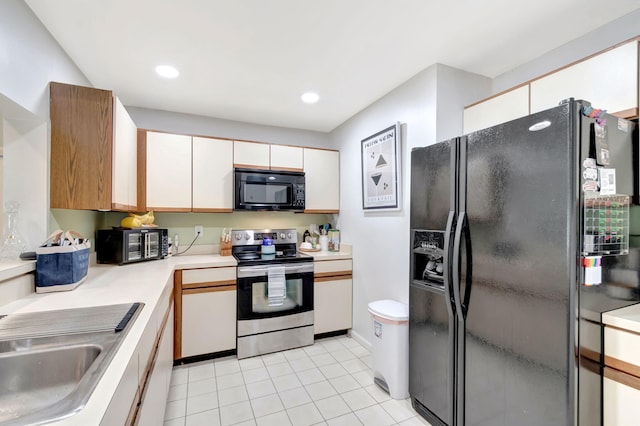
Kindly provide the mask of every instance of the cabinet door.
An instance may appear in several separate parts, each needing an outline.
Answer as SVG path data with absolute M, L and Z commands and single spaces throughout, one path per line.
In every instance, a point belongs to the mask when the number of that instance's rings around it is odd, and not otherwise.
M 252 142 L 234 141 L 234 167 L 243 168 L 265 169 L 269 169 L 270 165 L 270 148 L 269 144 Z
M 270 165 L 271 169 L 276 170 L 299 171 L 303 171 L 303 148 L 294 146 L 272 144 L 270 147 Z
M 191 136 L 151 132 L 146 132 L 146 210 L 165 211 L 191 211 L 192 202 L 191 197 L 192 192 L 191 185 L 192 170 L 191 163 L 192 155 Z
M 193 137 L 193 187 L 192 191 L 193 203 L 193 211 L 210 212 L 232 212 L 233 206 L 233 141 L 199 137 Z
M 50 173 L 50 208 L 97 210 L 102 209 L 107 210 L 111 209 L 113 120 L 113 93 L 109 91 L 52 82 L 50 88 L 51 150 Z
M 228 290 L 218 291 L 213 287 L 199 290 L 204 292 L 183 293 L 182 298 L 182 357 L 187 357 L 235 349 L 236 345 L 236 290 Z
M 304 165 L 306 188 L 305 212 L 312 213 L 338 213 L 339 209 L 339 152 L 335 151 L 322 149 L 304 148 Z
M 605 377 L 603 381 L 603 426 L 634 426 L 638 425 L 637 407 L 640 400 L 640 378 L 622 373 L 610 368 L 605 367 Z
M 114 97 L 114 131 L 112 179 L 112 210 L 124 210 L 122 211 L 135 210 L 137 207 L 137 129 L 135 124 L 118 98 Z
M 512 120 L 529 114 L 529 84 L 509 91 L 488 99 L 472 106 L 465 108 L 464 114 L 463 133 L 468 133 Z
M 605 109 L 611 113 L 620 113 L 629 110 L 635 111 L 638 106 L 638 41 L 633 41 L 536 80 L 531 83 L 531 113 L 554 107 L 562 100 L 570 97 L 590 101 L 594 107 Z
M 170 384 L 173 362 L 173 306 L 169 313 L 167 321 L 163 328 L 161 338 L 158 344 L 157 351 L 152 370 L 145 388 L 138 415 L 137 424 L 139 426 L 147 425 L 152 426 L 163 424 L 165 407 Z
M 352 328 L 352 278 L 340 279 L 338 278 L 325 280 L 321 278 L 314 281 L 314 334 L 319 334 L 333 331 L 349 329 Z

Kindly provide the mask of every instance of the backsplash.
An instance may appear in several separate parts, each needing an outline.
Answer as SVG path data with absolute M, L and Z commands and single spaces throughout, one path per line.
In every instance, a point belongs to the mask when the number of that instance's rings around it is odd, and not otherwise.
M 318 224 L 330 223 L 335 227 L 335 220 L 334 215 L 317 214 L 298 214 L 290 212 L 245 212 L 223 213 L 168 213 L 154 212 L 155 224 L 169 230 L 169 235 L 172 239 L 178 233 L 181 249 L 186 248 L 194 238 L 194 225 L 202 225 L 204 229 L 204 235 L 196 241 L 193 245 L 207 245 L 218 244 L 223 228 L 243 229 L 248 228 L 294 228 L 298 231 L 300 240 L 304 231 L 311 223 Z M 74 229 L 94 241 L 96 229 L 107 228 L 120 225 L 120 222 L 128 213 L 116 212 L 109 212 L 51 209 L 49 229 Z M 92 251 L 96 249 L 92 246 Z

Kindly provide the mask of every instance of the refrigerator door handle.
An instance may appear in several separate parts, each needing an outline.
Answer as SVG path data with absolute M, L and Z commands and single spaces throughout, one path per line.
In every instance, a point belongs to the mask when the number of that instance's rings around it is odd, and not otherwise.
M 453 301 L 452 284 L 453 282 L 452 277 L 453 267 L 452 262 L 454 250 L 451 237 L 454 232 L 454 222 L 456 222 L 456 216 L 454 211 L 450 211 L 448 216 L 445 234 L 444 243 L 445 252 L 443 258 L 443 276 L 445 296 L 447 300 L 447 308 L 450 314 L 455 315 L 455 306 Z
M 451 285 L 452 285 L 452 264 L 453 244 L 452 236 L 454 231 L 453 227 L 456 220 L 456 216 L 455 212 L 451 210 L 448 215 L 444 244 L 445 252 L 443 258 L 443 270 L 444 292 L 447 310 L 450 323 L 450 331 L 448 334 L 449 362 L 447 386 L 447 393 L 449 402 L 448 411 L 448 416 L 451 426 L 455 425 L 455 419 L 457 407 L 456 404 L 457 386 L 456 377 L 456 355 L 455 348 L 458 337 L 456 321 L 456 316 Z
M 454 425 L 465 425 L 465 369 L 466 347 L 466 322 L 465 324 L 466 313 L 463 309 L 460 292 L 460 257 L 461 259 L 460 245 L 463 229 L 467 227 L 467 216 L 465 211 L 461 211 L 458 217 L 455 232 L 453 251 L 452 284 L 455 306 L 455 310 L 458 319 L 457 323 L 456 344 L 457 350 L 455 363 L 457 372 L 455 384 L 457 391 L 454 398 L 456 409 L 455 416 L 452 421 Z
M 453 251 L 454 255 L 453 276 L 453 292 L 456 311 L 460 321 L 466 320 L 471 289 L 472 279 L 472 251 L 470 233 L 468 223 L 468 217 L 466 213 L 461 211 L 456 228 Z M 461 294 L 460 261 L 461 255 L 460 248 L 463 231 L 464 232 L 465 246 L 466 269 L 465 282 L 465 290 L 464 295 Z
M 460 290 L 460 259 L 461 255 L 460 250 L 460 243 L 462 236 L 463 229 L 466 225 L 466 212 L 463 211 L 459 214 L 456 226 L 454 240 L 452 258 L 453 256 L 452 275 L 452 281 L 453 297 L 458 318 L 462 321 L 464 320 L 464 313 L 462 310 L 462 304 Z

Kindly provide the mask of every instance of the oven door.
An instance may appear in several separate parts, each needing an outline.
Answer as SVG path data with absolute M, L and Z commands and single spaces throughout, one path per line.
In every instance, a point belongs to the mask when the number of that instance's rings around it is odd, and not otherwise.
M 238 321 L 270 318 L 312 311 L 314 302 L 313 295 L 313 262 L 303 263 L 245 266 L 238 267 L 237 276 L 237 311 Z

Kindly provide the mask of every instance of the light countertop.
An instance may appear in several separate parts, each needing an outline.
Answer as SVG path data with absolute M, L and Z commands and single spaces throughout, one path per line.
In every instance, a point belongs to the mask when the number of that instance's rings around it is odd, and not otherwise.
M 162 297 L 173 290 L 173 272 L 178 269 L 187 269 L 213 267 L 236 266 L 236 261 L 232 256 L 222 257 L 218 255 L 194 255 L 190 256 L 176 256 L 165 259 L 120 266 L 108 265 L 91 266 L 86 280 L 73 291 L 32 294 L 0 307 L 0 314 L 20 313 L 126 303 L 141 302 L 146 304 L 131 327 L 121 345 L 88 401 L 84 409 L 69 418 L 52 424 L 59 425 L 79 425 L 98 424 L 104 415 L 131 358 L 147 326 L 153 318 L 154 309 Z
M 633 332 L 640 333 L 640 304 L 633 305 L 607 312 L 603 314 L 603 322 L 605 325 L 609 325 L 628 330 Z
M 340 252 L 325 251 L 307 251 L 297 250 L 300 252 L 312 256 L 314 259 L 314 261 L 339 260 L 344 259 L 352 259 L 352 246 L 348 244 L 340 244 Z
M 35 269 L 36 260 L 27 261 L 17 260 L 12 261 L 4 261 L 0 262 L 0 281 L 12 278 L 16 276 L 31 272 Z
M 140 302 L 145 304 L 104 374 L 93 392 L 84 409 L 71 417 L 52 424 L 68 426 L 98 424 L 104 415 L 126 369 L 147 327 L 154 318 L 152 314 L 162 297 L 173 290 L 173 271 L 180 269 L 188 269 L 218 267 L 234 267 L 238 264 L 233 256 L 204 255 L 174 256 L 166 259 L 119 266 L 113 265 L 99 265 L 91 266 L 86 280 L 72 291 L 32 294 L 0 307 L 0 314 L 22 313 L 116 304 Z M 344 245 L 339 252 L 305 252 L 313 257 L 315 261 L 352 259 L 351 246 Z M 35 269 L 35 262 L 24 262 L 19 265 L 26 273 Z

